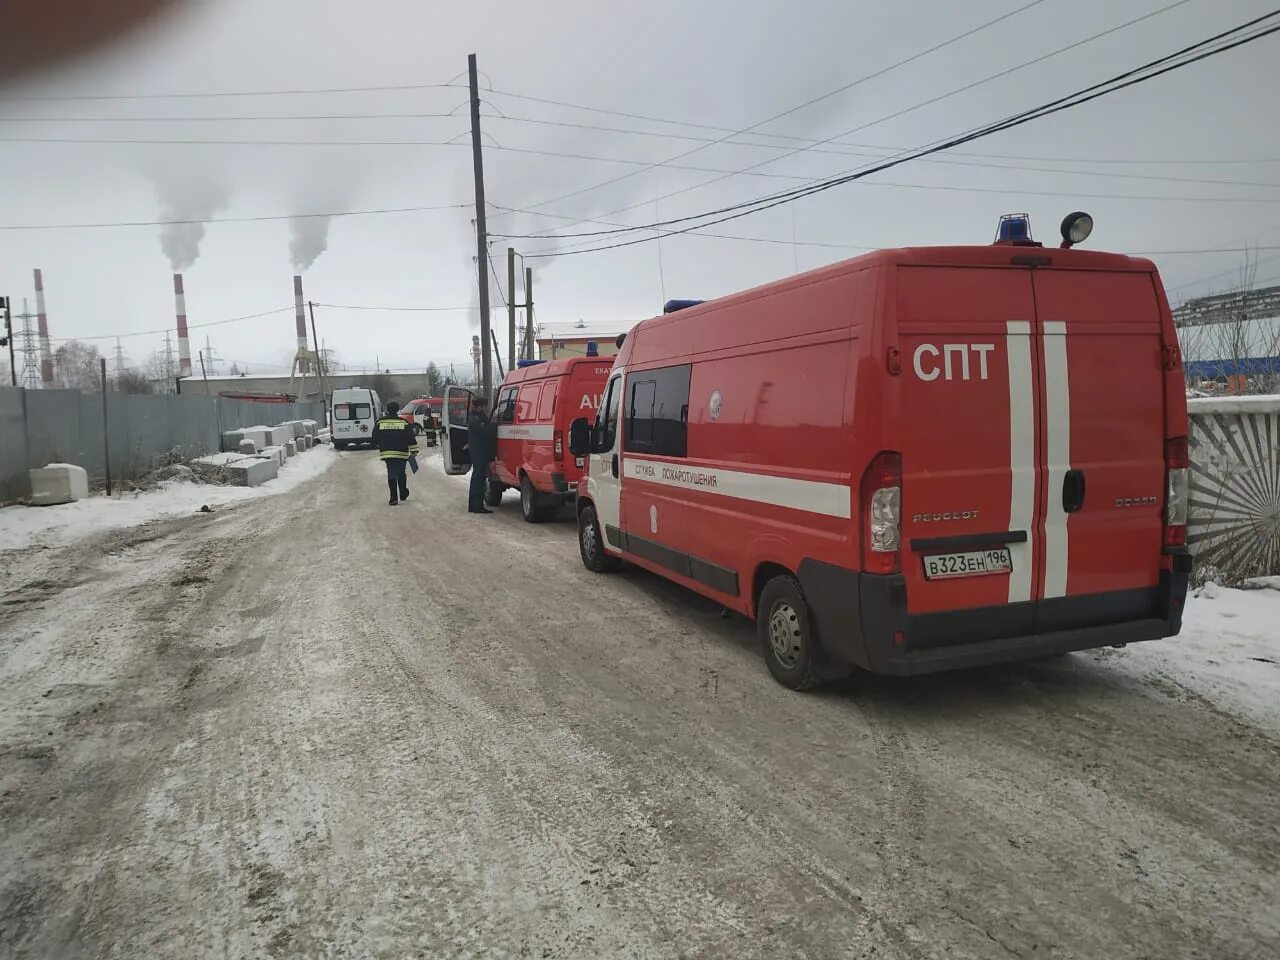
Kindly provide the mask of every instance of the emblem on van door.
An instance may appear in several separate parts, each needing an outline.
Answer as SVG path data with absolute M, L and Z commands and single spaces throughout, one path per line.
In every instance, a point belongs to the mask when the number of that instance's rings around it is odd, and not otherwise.
M 1134 507 L 1155 505 L 1159 502 L 1157 496 L 1147 496 L 1143 497 L 1123 497 L 1115 498 L 1114 503 L 1114 507 L 1121 508 Z
M 723 399 L 721 392 L 717 389 L 712 392 L 709 401 L 709 415 L 714 422 L 719 419 L 722 411 Z

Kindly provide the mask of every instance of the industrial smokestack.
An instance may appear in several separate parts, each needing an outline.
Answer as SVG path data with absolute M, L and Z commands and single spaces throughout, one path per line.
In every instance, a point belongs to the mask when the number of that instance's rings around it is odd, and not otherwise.
M 183 280 L 181 272 L 173 274 L 177 333 L 179 352 L 179 368 L 178 375 L 183 378 L 192 376 L 192 370 Z
M 299 368 L 301 372 L 308 372 L 309 367 L 306 359 L 308 348 L 308 342 L 306 318 L 303 295 L 302 278 L 299 274 L 293 277 L 295 305 L 297 346 Z
M 41 381 L 46 388 L 52 386 L 54 380 L 53 359 L 47 318 L 45 297 L 41 269 L 37 268 L 33 270 L 37 304 L 38 331 L 41 363 Z

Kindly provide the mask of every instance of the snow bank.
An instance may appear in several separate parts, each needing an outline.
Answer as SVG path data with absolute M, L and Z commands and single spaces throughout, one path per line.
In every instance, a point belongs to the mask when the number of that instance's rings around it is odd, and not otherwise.
M 1267 730 L 1280 731 L 1280 577 L 1259 582 L 1260 589 L 1243 590 L 1222 588 L 1211 583 L 1188 597 L 1182 633 L 1174 638 L 1131 645 L 1109 659 L 1109 665 L 1166 688 L 1169 683 L 1224 710 L 1237 715 Z
M 291 459 L 281 468 L 277 478 L 257 487 L 221 486 L 167 480 L 157 490 L 114 497 L 97 496 L 70 504 L 46 507 L 17 506 L 0 509 L 0 551 L 20 549 L 34 545 L 57 546 L 69 544 L 101 532 L 137 525 L 154 520 L 197 512 L 204 505 L 215 507 L 245 500 L 285 493 L 326 471 L 337 459 L 333 449 L 326 445 Z

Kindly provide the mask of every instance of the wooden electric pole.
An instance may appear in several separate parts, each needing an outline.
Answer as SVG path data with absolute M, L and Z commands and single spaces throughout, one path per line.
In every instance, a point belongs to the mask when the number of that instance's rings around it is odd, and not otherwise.
M 530 267 L 525 267 L 525 279 L 526 353 L 527 359 L 535 359 L 535 333 L 533 316 L 532 271 Z
M 516 322 L 515 281 L 515 251 L 513 247 L 508 247 L 507 270 L 508 330 L 508 359 L 507 368 L 513 371 L 516 367 Z
M 488 347 L 491 341 L 489 298 L 487 242 L 480 122 L 480 106 L 476 54 L 468 56 L 468 68 L 470 91 L 471 135 L 473 154 L 475 196 L 477 255 L 476 259 L 480 315 L 480 341 L 484 346 L 481 359 L 481 394 L 487 402 L 492 396 L 492 362 Z

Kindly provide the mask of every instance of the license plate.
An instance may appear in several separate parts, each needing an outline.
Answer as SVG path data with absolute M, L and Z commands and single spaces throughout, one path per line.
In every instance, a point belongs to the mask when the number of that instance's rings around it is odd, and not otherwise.
M 1008 573 L 1012 571 L 1012 560 L 1008 547 L 984 550 L 926 556 L 924 560 L 925 579 L 942 579 L 956 577 L 975 576 Z

